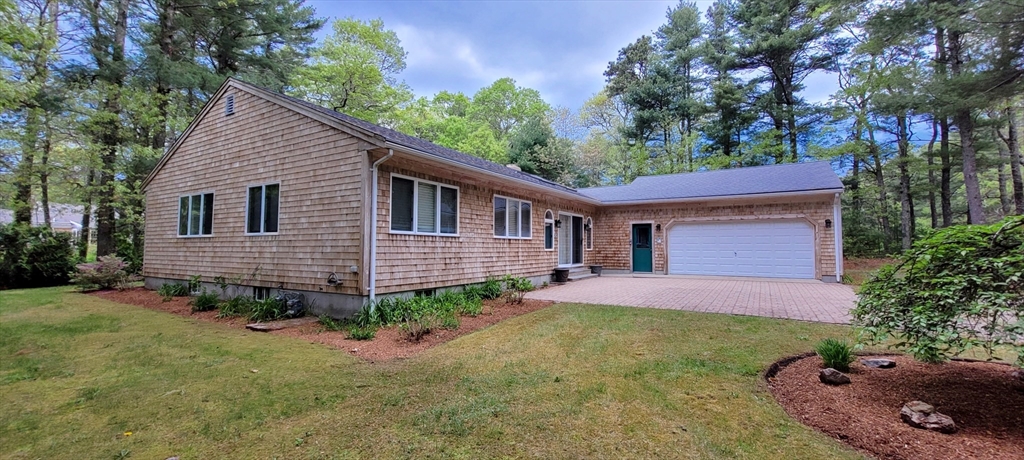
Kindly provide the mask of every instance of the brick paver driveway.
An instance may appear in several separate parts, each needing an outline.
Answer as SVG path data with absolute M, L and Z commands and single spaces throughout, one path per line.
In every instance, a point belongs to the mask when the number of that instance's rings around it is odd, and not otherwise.
M 815 280 L 784 280 L 722 277 L 605 275 L 538 290 L 527 294 L 527 298 L 555 301 L 644 307 L 782 318 L 831 323 L 850 323 L 850 312 L 857 299 L 851 287 L 836 283 L 825 283 Z

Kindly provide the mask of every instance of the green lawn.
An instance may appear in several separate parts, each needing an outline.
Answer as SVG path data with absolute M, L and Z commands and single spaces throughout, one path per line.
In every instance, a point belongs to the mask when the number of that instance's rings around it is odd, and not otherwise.
M 643 309 L 563 304 L 503 322 L 405 360 L 371 365 L 341 351 L 280 336 L 249 332 L 111 302 L 61 289 L 0 291 L 0 458 L 183 458 L 491 458 L 514 457 L 567 458 L 860 458 L 859 454 L 789 418 L 766 391 L 759 373 L 778 357 L 806 351 L 825 336 L 850 336 L 849 328 L 790 321 Z

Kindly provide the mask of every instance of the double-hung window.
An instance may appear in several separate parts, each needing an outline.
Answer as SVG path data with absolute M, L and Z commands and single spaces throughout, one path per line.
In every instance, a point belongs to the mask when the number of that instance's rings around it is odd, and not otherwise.
M 441 184 L 393 175 L 391 181 L 391 232 L 404 232 L 421 234 L 453 236 L 458 234 L 458 209 L 459 203 L 458 188 L 446 186 Z
M 246 221 L 246 234 L 270 234 L 278 232 L 279 214 L 279 194 L 280 184 L 267 184 L 265 185 L 253 186 L 248 188 Z
M 544 242 L 546 250 L 553 250 L 554 244 L 554 221 L 553 214 L 551 210 L 546 210 L 544 218 Z
M 531 215 L 532 206 L 531 202 L 505 197 L 494 195 L 494 233 L 495 237 L 506 238 L 518 238 L 527 239 L 531 238 L 531 226 L 532 222 Z
M 213 192 L 179 197 L 179 211 L 178 236 L 207 236 L 212 234 L 214 196 Z

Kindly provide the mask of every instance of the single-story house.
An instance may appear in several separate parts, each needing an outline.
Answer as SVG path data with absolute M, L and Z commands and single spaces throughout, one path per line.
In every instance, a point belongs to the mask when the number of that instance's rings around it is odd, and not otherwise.
M 146 195 L 146 237 L 144 274 L 148 288 L 200 274 L 207 283 L 222 275 L 258 297 L 284 290 L 304 292 L 318 314 L 347 315 L 377 296 L 411 294 L 481 282 L 506 273 L 548 282 L 555 268 L 601 265 L 605 272 L 803 278 L 835 282 L 842 276 L 841 182 L 826 161 L 637 178 L 629 185 L 575 189 L 230 78 L 166 153 L 143 185 Z

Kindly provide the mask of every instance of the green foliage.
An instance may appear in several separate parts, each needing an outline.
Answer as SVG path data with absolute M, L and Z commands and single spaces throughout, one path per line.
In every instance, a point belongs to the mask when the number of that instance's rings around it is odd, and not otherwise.
M 955 226 L 940 230 L 919 241 L 893 265 L 883 267 L 873 278 L 862 286 L 859 301 L 852 314 L 864 342 L 872 343 L 884 342 L 891 337 L 897 340 L 892 346 L 906 349 L 918 359 L 927 362 L 942 362 L 973 347 L 983 347 L 990 355 L 996 346 L 1005 346 L 1017 352 L 1017 366 L 1024 366 L 1024 216 L 1014 216 L 993 225 Z
M 202 275 L 194 275 L 189 277 L 188 284 L 188 289 L 190 294 L 199 293 L 202 288 Z
M 371 340 L 375 337 L 376 327 L 368 326 L 363 327 L 356 325 L 350 325 L 347 329 L 347 337 L 353 340 L 364 341 Z
M 529 279 L 522 277 L 515 277 L 509 274 L 504 277 L 502 281 L 504 285 L 504 289 L 503 296 L 505 297 L 506 303 L 513 303 L 517 304 L 522 303 L 524 297 L 527 292 L 532 291 L 534 287 L 532 283 Z
M 489 278 L 482 284 L 482 299 L 486 300 L 495 299 L 501 296 L 504 290 L 501 282 L 496 278 Z
M 243 295 L 232 297 L 220 304 L 218 318 L 235 317 L 248 317 L 253 310 L 253 305 L 257 302 L 252 297 Z
M 109 289 L 117 286 L 124 281 L 127 275 L 125 271 L 127 264 L 119 258 L 115 256 L 101 256 L 94 263 L 78 264 L 76 276 L 75 274 L 73 281 L 83 289 Z
M 286 311 L 286 307 L 284 303 L 274 298 L 269 298 L 257 301 L 253 301 L 250 305 L 250 310 L 247 316 L 248 320 L 256 322 L 264 322 L 277 320 L 283 318 Z
M 212 311 L 215 310 L 220 302 L 219 296 L 215 293 L 204 291 L 202 293 L 192 298 L 189 302 L 192 312 Z
M 69 234 L 53 231 L 44 227 L 32 227 L 16 224 L 0 225 L 0 288 L 27 288 L 62 285 L 68 284 L 75 269 L 75 264 L 77 260 Z
M 852 346 L 845 341 L 833 338 L 826 338 L 819 343 L 815 348 L 816 353 L 822 358 L 825 367 L 832 368 L 844 372 L 849 372 L 849 366 L 855 359 Z
M 187 284 L 177 283 L 166 283 L 157 288 L 157 293 L 162 296 L 164 301 L 168 301 L 175 297 L 181 297 L 188 296 L 190 292 Z
M 319 316 L 318 322 L 325 330 L 334 331 L 340 331 L 344 330 L 348 327 L 348 323 L 343 320 L 337 320 L 327 315 Z

